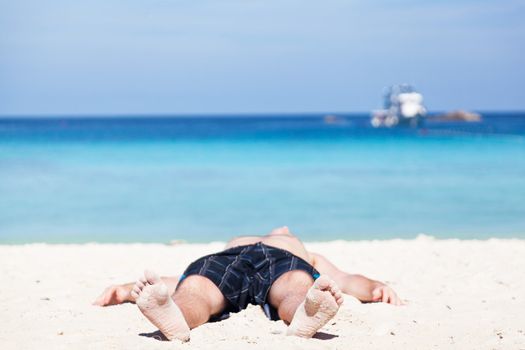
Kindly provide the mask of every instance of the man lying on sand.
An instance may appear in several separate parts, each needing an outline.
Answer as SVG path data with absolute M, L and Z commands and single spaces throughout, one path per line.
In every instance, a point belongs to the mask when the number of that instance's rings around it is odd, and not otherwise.
M 203 257 L 190 264 L 181 277 L 161 277 L 150 271 L 146 271 L 145 276 L 133 284 L 110 286 L 97 298 L 94 304 L 104 306 L 134 301 L 146 318 L 152 323 L 169 339 L 189 340 L 190 330 L 215 318 L 245 309 L 249 303 L 262 306 L 268 317 L 275 320 L 282 319 L 288 326 L 287 334 L 310 338 L 336 314 L 343 300 L 342 292 L 353 296 L 364 302 L 374 302 L 379 301 L 396 305 L 404 304 L 391 288 L 384 284 L 359 275 L 345 273 L 320 254 L 308 252 L 301 241 L 290 232 L 286 226 L 274 230 L 266 236 L 246 236 L 235 238 L 227 243 L 224 251 Z

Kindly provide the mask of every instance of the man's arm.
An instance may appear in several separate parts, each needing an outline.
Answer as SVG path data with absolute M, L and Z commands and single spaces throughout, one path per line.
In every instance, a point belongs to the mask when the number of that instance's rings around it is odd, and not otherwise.
M 404 303 L 390 287 L 383 283 L 378 281 L 372 280 L 364 276 L 356 274 L 350 274 L 341 270 L 323 256 L 319 254 L 310 252 L 310 256 L 312 257 L 312 264 L 321 274 L 325 274 L 332 278 L 338 285 L 344 293 L 351 295 L 363 302 L 383 302 L 395 305 L 403 305 Z
M 131 295 L 131 291 L 135 283 L 125 283 L 127 284 L 116 285 L 112 285 L 106 288 L 96 299 L 93 303 L 93 305 L 103 306 L 107 306 L 120 304 L 128 302 L 135 303 L 135 298 Z M 178 275 L 173 277 L 161 277 L 162 281 L 167 285 L 170 295 L 174 293 L 179 280 Z

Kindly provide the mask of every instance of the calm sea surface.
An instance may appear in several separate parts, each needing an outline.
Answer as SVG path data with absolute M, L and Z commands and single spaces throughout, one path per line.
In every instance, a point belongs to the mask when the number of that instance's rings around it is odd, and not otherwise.
M 276 226 L 286 225 L 306 240 L 411 238 L 422 232 L 437 237 L 477 238 L 498 237 L 525 237 L 525 113 L 484 113 L 483 123 L 429 122 L 421 129 L 378 130 L 371 128 L 366 115 L 345 115 L 327 124 L 322 115 L 177 118 L 110 118 L 0 119 L 0 243 L 43 242 L 120 242 L 141 241 L 167 242 L 176 238 L 196 242 L 224 240 L 233 235 L 263 233 Z

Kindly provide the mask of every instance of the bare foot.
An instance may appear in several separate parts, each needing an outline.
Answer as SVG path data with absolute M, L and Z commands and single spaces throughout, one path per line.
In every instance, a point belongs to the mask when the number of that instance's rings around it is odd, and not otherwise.
M 314 283 L 307 293 L 306 297 L 304 302 L 300 304 L 287 330 L 287 335 L 292 335 L 301 337 L 310 338 L 333 317 L 334 317 L 343 301 L 342 293 L 337 285 L 329 278 L 325 276 L 320 276 Z
M 136 283 L 131 293 L 132 297 L 136 298 L 136 303 L 140 310 L 152 324 L 156 326 L 169 340 L 178 339 L 184 342 L 189 340 L 190 334 L 190 330 L 179 307 L 174 302 L 170 296 L 166 284 L 162 282 L 159 276 L 153 272 L 146 270 L 144 278 L 139 279 Z

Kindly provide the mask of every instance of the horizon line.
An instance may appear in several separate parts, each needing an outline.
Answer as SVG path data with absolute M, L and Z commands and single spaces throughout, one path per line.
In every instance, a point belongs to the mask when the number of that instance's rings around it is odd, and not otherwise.
M 60 119 L 64 118 L 79 119 L 100 118 L 108 119 L 133 118 L 155 118 L 159 119 L 166 118 L 228 118 L 251 117 L 301 117 L 308 116 L 312 117 L 323 116 L 346 116 L 350 115 L 357 116 L 369 116 L 373 111 L 355 111 L 349 112 L 338 111 L 340 112 L 254 112 L 218 113 L 128 113 L 92 113 L 70 114 L 66 113 L 48 114 L 0 114 L 0 119 Z M 525 109 L 521 110 L 478 110 L 456 109 L 438 110 L 428 112 L 429 115 L 452 112 L 461 110 L 483 114 L 490 113 L 503 113 L 510 114 L 525 113 Z

